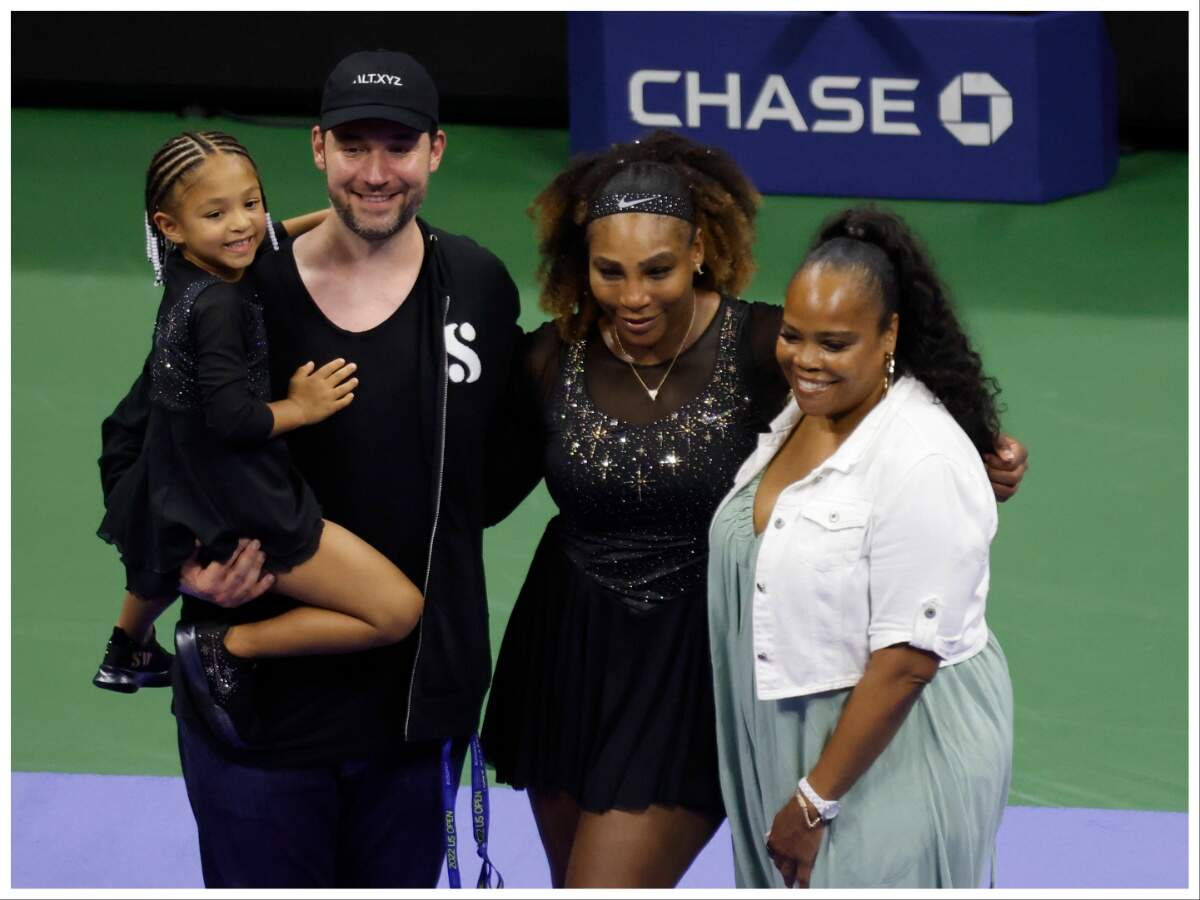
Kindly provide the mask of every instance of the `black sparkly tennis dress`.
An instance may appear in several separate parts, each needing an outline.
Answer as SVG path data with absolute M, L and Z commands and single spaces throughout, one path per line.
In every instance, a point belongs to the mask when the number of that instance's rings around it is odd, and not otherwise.
M 626 363 L 616 358 L 596 332 L 578 343 L 563 345 L 549 323 L 532 336 L 526 364 L 539 393 L 545 479 L 561 513 L 548 524 L 510 619 L 498 657 L 482 738 L 499 780 L 517 787 L 564 791 L 589 811 L 678 805 L 721 816 L 706 603 L 708 529 L 713 512 L 762 431 L 781 406 L 787 389 L 772 355 L 781 308 L 725 298 L 701 337 L 681 354 L 653 402 Z M 667 371 L 667 364 L 637 368 L 642 380 L 653 390 Z
M 275 420 L 266 405 L 270 398 L 266 335 L 261 306 L 257 303 L 252 269 L 236 284 L 222 282 L 173 252 L 165 262 L 166 287 L 156 320 L 149 375 L 151 407 L 141 454 L 110 493 L 98 535 L 118 547 L 127 573 L 127 589 L 147 599 L 175 597 L 182 563 L 198 550 L 201 562 L 229 558 L 242 536 L 260 539 L 270 571 L 285 571 L 311 557 L 319 544 L 323 521 L 315 496 L 293 467 L 283 438 L 270 438 Z

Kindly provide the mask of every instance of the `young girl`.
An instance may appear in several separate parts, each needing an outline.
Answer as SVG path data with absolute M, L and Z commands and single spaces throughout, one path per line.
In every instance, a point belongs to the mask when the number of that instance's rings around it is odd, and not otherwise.
M 150 376 L 152 409 L 140 457 L 110 494 L 99 535 L 119 548 L 127 571 L 127 595 L 103 665 L 94 680 L 98 686 L 125 692 L 169 682 L 169 657 L 153 639 L 153 621 L 177 595 L 180 566 L 196 553 L 201 563 L 261 549 L 279 591 L 307 604 L 267 620 L 241 624 L 181 624 L 175 638 L 185 682 L 211 729 L 234 746 L 245 746 L 253 720 L 248 678 L 253 658 L 352 652 L 397 642 L 413 631 L 424 603 L 416 586 L 384 556 L 350 532 L 324 519 L 312 491 L 291 467 L 281 433 L 324 420 L 353 401 L 355 365 L 338 358 L 318 368 L 311 361 L 295 371 L 285 400 L 270 402 L 265 326 L 250 278 L 244 278 L 265 236 L 277 244 L 257 169 L 245 148 L 222 132 L 186 132 L 168 141 L 153 158 L 147 173 L 146 200 L 147 252 L 165 289 L 156 322 Z M 256 539 L 248 547 L 238 546 L 242 535 Z

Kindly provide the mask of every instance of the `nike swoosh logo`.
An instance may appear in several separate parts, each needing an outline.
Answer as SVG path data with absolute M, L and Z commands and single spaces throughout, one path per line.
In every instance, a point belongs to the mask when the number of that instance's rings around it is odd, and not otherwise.
M 618 200 L 617 205 L 619 210 L 623 210 L 648 202 L 655 198 L 651 197 L 645 197 L 640 199 L 629 201 L 623 200 Z

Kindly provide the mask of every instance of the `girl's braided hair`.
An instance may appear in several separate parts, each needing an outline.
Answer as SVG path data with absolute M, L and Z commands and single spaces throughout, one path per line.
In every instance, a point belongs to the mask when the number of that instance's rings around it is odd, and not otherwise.
M 154 222 L 154 215 L 169 199 L 173 190 L 187 174 L 195 170 L 208 158 L 218 153 L 238 154 L 247 160 L 257 176 L 258 168 L 250 154 L 234 137 L 219 131 L 184 132 L 172 138 L 162 145 L 152 159 L 146 173 L 145 198 L 145 210 L 147 234 L 147 252 L 152 262 L 159 261 L 155 264 L 156 274 L 161 282 L 161 263 L 171 245 Z M 265 193 L 262 206 L 266 209 Z

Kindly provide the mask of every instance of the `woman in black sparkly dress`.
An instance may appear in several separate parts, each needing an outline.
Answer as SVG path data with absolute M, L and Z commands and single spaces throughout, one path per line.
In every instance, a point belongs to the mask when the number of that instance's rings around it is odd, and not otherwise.
M 527 464 L 526 472 L 505 472 L 512 506 L 543 476 L 561 513 L 548 524 L 512 614 L 499 654 L 481 740 L 500 781 L 527 790 L 555 887 L 662 887 L 676 884 L 724 818 L 718 775 L 713 691 L 706 609 L 708 527 L 739 466 L 785 401 L 788 388 L 774 357 L 782 308 L 735 299 L 751 276 L 757 193 L 727 154 L 662 131 L 642 141 L 576 159 L 534 201 L 541 255 L 542 306 L 554 319 L 527 337 L 524 393 L 531 402 L 516 404 L 508 460 Z M 997 461 L 993 478 L 1012 483 L 1007 464 Z
M 527 428 L 541 443 L 522 455 L 538 463 L 560 512 L 547 527 L 512 615 L 498 659 L 482 741 L 501 781 L 527 789 L 556 886 L 654 887 L 674 885 L 721 822 L 706 606 L 707 531 L 711 515 L 760 432 L 782 406 L 787 389 L 773 356 L 781 309 L 734 299 L 754 271 L 751 251 L 758 194 L 727 155 L 666 133 L 571 164 L 534 202 L 541 238 L 543 305 L 555 318 L 528 337 L 526 364 L 530 393 L 538 400 Z

